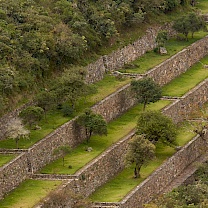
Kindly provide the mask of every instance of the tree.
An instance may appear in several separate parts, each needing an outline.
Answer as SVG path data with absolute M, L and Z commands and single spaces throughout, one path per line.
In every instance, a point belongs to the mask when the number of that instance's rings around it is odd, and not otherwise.
M 28 138 L 30 133 L 30 131 L 25 128 L 22 123 L 21 119 L 17 118 L 16 119 L 12 119 L 9 124 L 6 131 L 6 136 L 7 138 L 11 138 L 15 140 L 17 150 L 19 147 L 18 143 L 21 138 Z
M 84 82 L 84 78 L 85 72 L 82 68 L 72 68 L 70 69 L 65 69 L 64 73 L 63 74 L 58 80 L 58 81 L 57 85 L 53 89 L 59 97 L 59 100 L 63 101 L 67 101 L 68 100 L 70 102 L 73 109 L 74 111 L 76 101 L 82 96 L 83 96 L 89 93 L 90 91 L 90 86 L 89 86 Z
M 32 125 L 36 125 L 43 117 L 44 113 L 44 110 L 40 107 L 32 106 L 30 106 L 28 107 L 22 111 L 21 110 L 20 117 L 24 120 L 22 121 L 26 124 L 30 124 L 29 125 L 31 129 Z
M 176 141 L 176 127 L 174 123 L 173 123 L 171 119 L 164 115 L 159 111 L 146 111 L 148 112 L 144 112 L 140 113 L 138 120 L 137 127 L 137 135 L 144 134 L 146 139 L 147 139 L 153 143 L 155 143 L 159 141 L 163 143 L 171 146 L 176 144 L 175 139 Z
M 85 128 L 86 135 L 87 139 L 87 143 L 89 142 L 92 135 L 93 134 L 103 135 L 107 135 L 107 126 L 106 122 L 101 115 L 93 113 L 91 110 L 86 110 L 85 113 L 84 113 L 79 117 L 77 122 L 82 126 L 86 127 Z
M 137 178 L 140 177 L 140 170 L 142 166 L 142 165 L 146 164 L 151 160 L 155 158 L 155 147 L 150 141 L 146 139 L 144 135 L 136 135 L 129 143 L 129 144 L 126 156 L 126 165 L 135 164 L 134 174 L 136 179 Z
M 164 47 L 166 42 L 167 42 L 168 38 L 168 34 L 167 31 L 161 30 L 163 31 L 159 31 L 157 36 L 156 39 L 157 45 L 160 47 Z
M 193 39 L 194 32 L 198 31 L 204 28 L 205 28 L 205 24 L 204 20 L 200 16 L 193 12 L 188 14 L 178 18 L 179 19 L 176 19 L 173 25 L 173 27 L 176 31 L 185 35 L 186 40 L 188 40 L 188 33 L 190 32 L 192 33 L 192 37 Z
M 45 114 L 45 118 L 46 116 L 46 111 L 47 111 L 53 108 L 57 103 L 57 95 L 54 91 L 50 91 L 46 90 L 47 91 L 43 91 L 38 94 L 36 98 L 37 105 L 43 109 Z
M 64 158 L 66 154 L 71 152 L 71 148 L 67 146 L 62 146 L 58 147 L 58 148 L 54 150 L 54 154 L 59 155 L 62 157 L 62 163 L 64 167 L 64 161 L 65 163 Z
M 192 39 L 193 37 L 195 32 L 196 32 L 207 27 L 205 26 L 206 24 L 202 17 L 193 12 L 192 12 L 188 14 L 188 19 L 190 26 L 190 31 L 192 35 Z
M 187 16 L 184 16 L 180 17 L 176 20 L 174 21 L 173 28 L 174 29 L 179 33 L 182 33 L 185 37 L 186 40 L 188 40 L 188 35 L 190 28 L 189 22 L 187 18 Z
M 137 99 L 139 103 L 143 103 L 143 110 L 145 110 L 147 104 L 151 103 L 149 102 L 153 102 L 153 103 L 157 101 L 161 98 L 162 94 L 161 87 L 154 82 L 151 78 L 143 78 L 145 79 L 141 79 L 137 81 L 135 81 L 135 80 L 131 82 L 131 86 L 133 91 L 135 92 L 136 96 Z

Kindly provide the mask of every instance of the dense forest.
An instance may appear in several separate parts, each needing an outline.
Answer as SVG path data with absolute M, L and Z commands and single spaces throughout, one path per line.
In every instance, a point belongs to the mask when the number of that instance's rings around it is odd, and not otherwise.
M 68 69 L 73 65 L 80 64 L 85 58 L 87 54 L 94 54 L 98 53 L 100 47 L 113 43 L 123 31 L 135 26 L 139 26 L 142 22 L 148 22 L 151 14 L 161 14 L 168 13 L 179 7 L 190 3 L 190 0 L 0 0 L 0 96 L 0 113 L 4 112 L 11 103 L 11 99 L 13 104 L 19 99 L 17 96 L 12 100 L 15 94 L 26 92 L 32 92 L 37 87 L 44 86 L 45 80 L 62 73 L 67 67 Z M 80 68 L 79 73 L 84 73 Z

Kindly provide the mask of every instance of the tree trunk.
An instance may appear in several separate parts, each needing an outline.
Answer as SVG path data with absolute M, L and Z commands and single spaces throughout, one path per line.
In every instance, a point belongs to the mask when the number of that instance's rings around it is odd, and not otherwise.
M 143 111 L 145 111 L 147 103 L 147 100 L 145 100 L 143 107 Z
M 134 173 L 134 178 L 138 178 L 138 174 L 137 169 L 135 166 Z
M 62 157 L 62 163 L 64 167 L 64 157 Z
M 16 149 L 19 149 L 18 143 L 19 139 L 17 137 L 15 140 L 16 145 Z

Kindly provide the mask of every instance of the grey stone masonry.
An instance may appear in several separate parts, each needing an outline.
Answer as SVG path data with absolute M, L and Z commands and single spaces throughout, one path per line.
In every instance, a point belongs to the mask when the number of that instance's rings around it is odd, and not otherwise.
M 23 153 L 16 162 L 12 162 L 7 166 L 3 166 L 0 170 L 1 180 L 5 183 L 0 184 L 2 188 L 0 198 L 5 194 L 11 190 L 27 177 L 28 172 L 31 173 L 35 173 L 47 164 L 56 159 L 53 153 L 56 148 L 63 145 L 67 145 L 74 147 L 81 143 L 85 138 L 86 136 L 83 128 L 77 125 L 76 118 L 66 123 L 38 142 L 28 149 L 28 153 Z M 208 53 L 207 48 L 208 40 L 208 36 L 203 39 L 198 41 L 187 48 L 189 56 L 188 54 L 185 59 L 182 52 L 175 55 L 175 60 L 168 62 L 168 59 L 164 64 L 164 66 L 156 67 L 148 73 L 148 76 L 152 76 L 158 83 L 162 85 L 166 83 L 166 79 L 169 80 L 173 79 L 181 73 L 182 73 L 189 68 L 180 67 L 175 70 L 171 70 L 171 67 L 175 69 L 177 65 L 190 67 L 190 63 L 194 63 L 199 60 Z M 94 106 L 92 110 L 102 115 L 107 121 L 111 121 L 123 113 L 137 103 L 130 88 L 130 83 L 106 98 Z M 207 86 L 208 80 L 206 80 L 189 93 L 179 100 L 165 109 L 165 114 L 171 117 L 176 123 L 187 118 L 188 114 L 194 109 L 200 106 L 207 101 L 208 88 Z M 96 181 L 94 184 L 96 188 L 93 188 L 93 183 L 91 189 L 93 190 L 103 184 Z M 88 179 L 91 177 L 92 180 L 97 177 L 102 181 L 99 177 L 101 176 L 82 177 Z M 10 165 L 16 171 L 12 172 L 8 171 Z M 79 187 L 86 187 L 82 183 Z M 112 177 L 114 173 L 113 172 L 108 176 Z M 162 76 L 161 73 L 166 70 L 166 72 Z M 22 167 L 22 170 L 18 172 L 19 168 Z M 105 180 L 109 179 L 104 175 Z M 82 188 L 83 192 L 87 192 Z M 121 164 L 119 161 L 117 165 Z M 18 176 L 14 180 L 15 176 Z M 87 176 L 88 173 L 84 174 Z

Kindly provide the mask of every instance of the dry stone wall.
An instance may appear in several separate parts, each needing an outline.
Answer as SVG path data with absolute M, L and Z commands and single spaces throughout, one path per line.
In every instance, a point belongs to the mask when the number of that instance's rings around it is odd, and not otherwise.
M 28 162 L 27 170 L 32 173 L 37 171 L 50 162 L 55 159 L 53 152 L 57 147 L 68 144 L 73 147 L 82 142 L 85 138 L 85 134 L 82 128 L 76 124 L 76 119 L 73 119 L 56 130 L 40 141 L 34 145 L 29 149 L 27 154 Z M 130 90 L 130 85 L 126 85 L 117 92 L 111 95 L 96 105 L 92 108 L 94 111 L 103 115 L 106 120 L 109 121 L 115 118 L 120 115 L 136 103 Z M 189 55 L 185 59 L 181 53 L 175 56 L 177 61 L 171 62 L 169 66 L 164 62 L 164 67 L 160 64 L 160 68 L 156 67 L 151 71 L 154 75 L 153 77 L 156 79 L 156 73 L 160 78 L 160 72 L 169 69 L 173 68 L 180 64 L 185 66 L 189 66 L 190 60 L 192 60 L 192 54 L 194 57 L 194 62 L 198 60 L 208 53 L 206 46 L 208 41 L 208 37 L 204 37 L 203 41 L 199 41 L 191 45 L 187 50 L 189 50 Z M 205 86 L 197 90 L 196 94 L 192 92 L 193 97 L 189 96 L 183 99 L 184 101 L 183 106 L 178 102 L 179 108 L 175 108 L 176 104 L 167 110 L 166 109 L 167 114 L 174 118 L 176 123 L 179 115 L 182 117 L 179 119 L 185 118 L 187 114 L 193 106 L 194 102 L 199 103 L 196 105 L 200 105 L 207 100 L 207 80 L 200 86 Z M 168 76 L 162 76 L 163 81 L 155 80 L 161 84 L 164 83 Z M 179 75 L 178 70 L 172 70 L 173 76 L 174 77 Z M 198 54 L 194 53 L 197 49 L 199 52 L 201 47 L 202 52 Z M 151 73 L 148 73 L 148 76 L 151 76 Z M 4 180 L 4 176 L 2 175 L 2 180 Z M 201 100 L 200 104 L 197 100 Z M 178 111 L 183 112 L 178 114 Z M 195 96 L 199 96 L 196 99 Z M 23 179 L 25 176 L 23 173 Z M 180 72 L 183 73 L 183 70 Z M 3 184 L 6 186 L 6 183 Z
M 175 123 L 178 123 L 189 117 L 190 113 L 197 109 L 198 108 L 202 107 L 202 106 L 208 99 L 208 79 L 205 80 L 197 86 L 182 97 L 180 98 L 182 99 L 178 100 L 165 108 L 163 111 L 165 115 L 169 116 Z
M 166 186 L 176 177 L 191 163 L 195 161 L 200 155 L 204 153 L 205 149 L 204 148 L 207 144 L 205 140 L 208 140 L 208 134 L 205 135 L 206 138 L 202 138 L 198 136 L 196 137 L 186 145 L 178 152 L 173 156 L 170 158 L 162 165 L 149 177 L 135 189 L 126 197 L 122 201 L 120 207 L 121 208 L 142 208 L 143 206 L 142 205 L 149 202 L 150 201 L 157 195 L 161 193 Z
M 109 149 L 102 154 L 79 171 L 76 174 L 79 180 L 77 181 L 79 188 L 79 192 L 83 194 L 81 195 L 88 196 L 92 193 L 99 187 L 105 183 L 110 179 L 111 179 L 122 170 L 123 170 L 124 166 L 124 157 L 126 153 L 128 141 L 134 136 L 135 132 L 134 130 L 118 142 L 110 147 Z
M 28 170 L 28 162 L 27 153 L 22 153 L 13 160 L 7 164 L 1 167 L 0 168 L 0 199 L 7 193 L 12 190 L 16 187 L 23 181 L 27 178 Z
M 145 35 L 136 41 L 122 48 L 112 52 L 111 54 L 102 56 L 99 60 L 92 64 L 86 67 L 87 74 L 86 79 L 87 83 L 92 83 L 98 81 L 102 79 L 106 72 L 110 71 L 114 71 L 116 69 L 122 68 L 124 65 L 133 61 L 144 54 L 148 51 L 153 50 L 156 46 L 156 39 L 157 35 L 160 30 L 167 30 L 170 37 L 176 35 L 176 32 L 171 28 L 171 24 L 166 24 L 163 26 L 157 26 L 150 28 L 147 29 Z
M 173 56 L 169 59 L 154 68 L 146 73 L 146 76 L 153 78 L 153 80 L 162 86 L 168 83 L 176 77 L 183 73 L 188 69 L 194 64 L 204 57 L 204 56 L 208 54 L 208 36 L 206 36 L 206 37 L 189 46 Z

